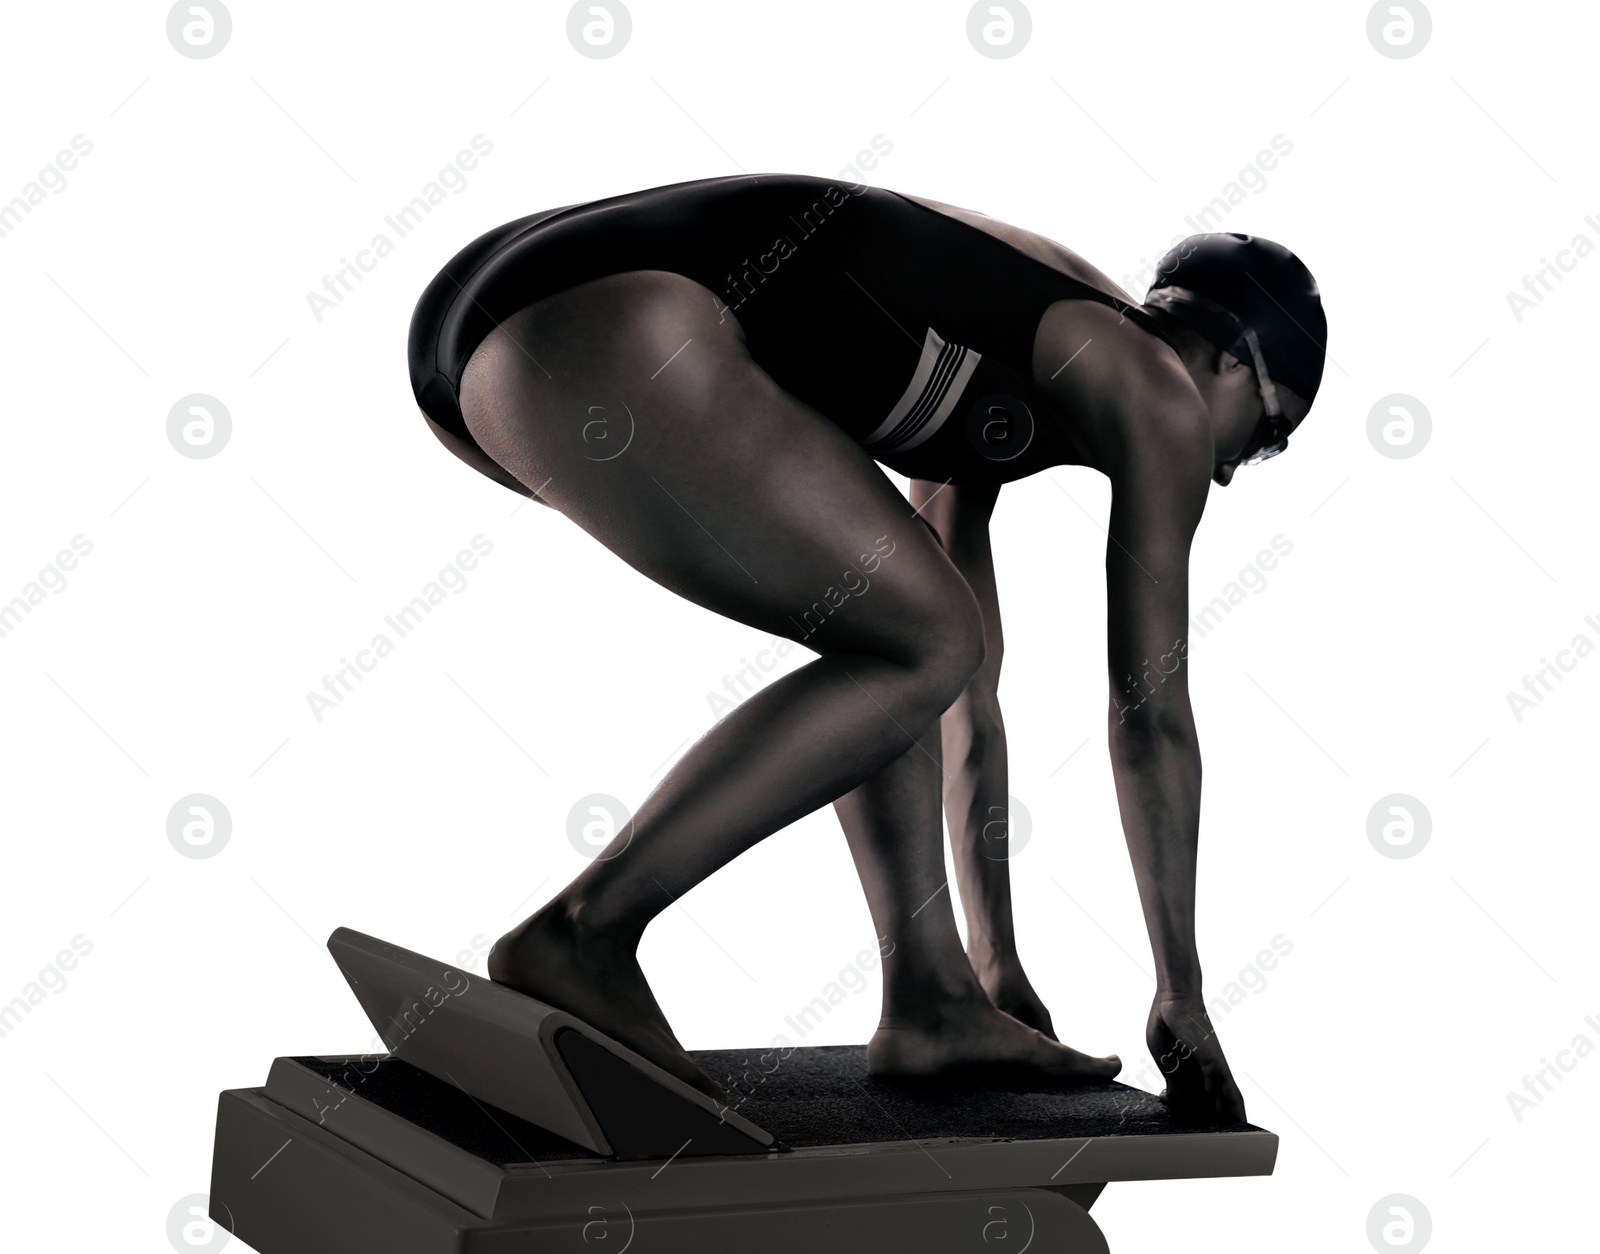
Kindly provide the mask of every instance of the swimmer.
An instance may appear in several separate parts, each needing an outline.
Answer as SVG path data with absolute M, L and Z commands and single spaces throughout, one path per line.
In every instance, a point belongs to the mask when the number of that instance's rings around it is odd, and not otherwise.
M 670 904 L 763 838 L 830 802 L 841 820 L 885 955 L 883 1018 L 867 1049 L 878 1077 L 939 1082 L 999 1075 L 1041 1085 L 1110 1080 L 1122 1063 L 1063 1045 L 1015 950 L 1006 859 L 995 856 L 994 806 L 1007 803 L 1006 746 L 997 693 L 1003 642 L 988 526 L 1002 486 L 1057 465 L 1093 467 L 1112 483 L 1106 566 L 1109 745 L 1119 806 L 1157 969 L 1145 1040 L 1165 1076 L 1175 1118 L 1242 1122 L 1245 1105 L 1206 1014 L 1194 921 L 1201 762 L 1187 687 L 1188 556 L 1211 486 L 1281 451 L 1310 408 L 1322 376 L 1326 327 L 1314 278 L 1291 252 L 1259 236 L 1194 235 L 1166 254 L 1142 303 L 1069 248 L 974 211 L 890 191 L 800 175 L 700 179 L 537 213 L 486 233 L 451 260 L 424 292 L 410 326 L 412 388 L 432 432 L 467 465 L 561 513 L 657 584 L 721 616 L 807 646 L 817 657 L 745 699 L 682 755 L 603 855 L 492 948 L 490 978 L 574 1014 L 706 1093 L 723 1095 L 678 1043 L 635 958 L 645 927 Z M 969 940 L 963 949 L 945 881 L 940 812 L 948 816 Z M 911 479 L 909 502 L 882 468 Z

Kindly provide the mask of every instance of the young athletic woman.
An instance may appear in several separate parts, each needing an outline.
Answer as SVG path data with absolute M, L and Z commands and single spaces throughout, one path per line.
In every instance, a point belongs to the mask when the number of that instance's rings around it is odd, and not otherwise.
M 1007 797 L 1004 733 L 996 694 L 1003 643 L 987 525 L 1002 485 L 1063 463 L 1096 468 L 1113 485 L 1106 559 L 1110 748 L 1119 805 L 1156 963 L 1157 985 L 1145 1032 L 1178 1117 L 1242 1121 L 1245 1106 L 1206 1014 L 1193 926 L 1201 763 L 1187 689 L 1188 553 L 1212 483 L 1227 485 L 1237 468 L 1281 451 L 1320 385 L 1326 328 L 1313 276 L 1287 249 L 1255 236 L 1191 236 L 1166 255 L 1142 304 L 1067 247 L 981 214 L 885 190 L 787 174 L 700 179 L 535 214 L 486 233 L 451 260 L 419 300 L 408 343 L 413 390 L 433 432 L 457 456 L 495 481 L 556 509 L 650 579 L 712 612 L 806 645 L 817 657 L 746 699 L 681 756 L 600 858 L 493 947 L 490 977 L 574 1014 L 707 1093 L 723 1094 L 678 1044 L 634 956 L 650 919 L 748 847 L 828 802 L 845 830 L 884 953 L 884 1015 L 867 1051 L 874 1075 L 924 1079 L 999 1072 L 1045 1084 L 1108 1080 L 1122 1064 L 1061 1045 L 1015 951 L 1006 863 L 992 838 Z M 969 934 L 963 951 L 945 884 L 940 808 L 948 815 Z M 908 502 L 878 463 L 912 479 Z

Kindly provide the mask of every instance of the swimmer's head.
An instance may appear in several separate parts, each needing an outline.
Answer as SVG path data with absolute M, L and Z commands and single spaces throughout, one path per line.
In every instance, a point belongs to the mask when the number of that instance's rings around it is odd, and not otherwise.
M 1161 258 L 1145 301 L 1146 307 L 1174 329 L 1185 364 L 1212 411 L 1217 447 L 1216 482 L 1226 484 L 1239 464 L 1251 464 L 1282 452 L 1290 434 L 1303 421 L 1320 386 L 1324 366 L 1327 326 L 1316 281 L 1304 264 L 1287 248 L 1261 237 L 1233 232 L 1188 236 Z

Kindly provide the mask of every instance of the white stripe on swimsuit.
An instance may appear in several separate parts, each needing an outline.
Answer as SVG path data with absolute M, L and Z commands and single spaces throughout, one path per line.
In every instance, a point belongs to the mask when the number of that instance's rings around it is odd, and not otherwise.
M 981 356 L 978 352 L 945 341 L 929 326 L 917 367 L 905 392 L 881 425 L 859 443 L 874 453 L 903 452 L 915 448 L 933 435 L 941 426 L 957 403 Z

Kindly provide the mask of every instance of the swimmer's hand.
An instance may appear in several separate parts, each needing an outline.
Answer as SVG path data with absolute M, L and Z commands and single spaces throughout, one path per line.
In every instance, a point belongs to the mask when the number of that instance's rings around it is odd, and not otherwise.
M 1221 1046 L 1201 998 L 1170 999 L 1158 994 L 1152 1005 L 1146 1028 L 1146 1043 L 1167 1084 L 1160 1096 L 1176 1122 L 1227 1124 L 1247 1122 L 1244 1101 L 1223 1054 Z

